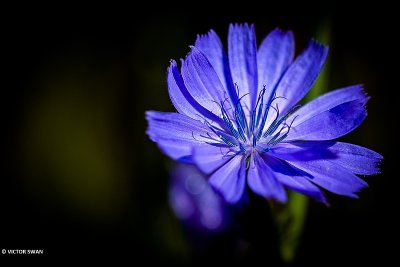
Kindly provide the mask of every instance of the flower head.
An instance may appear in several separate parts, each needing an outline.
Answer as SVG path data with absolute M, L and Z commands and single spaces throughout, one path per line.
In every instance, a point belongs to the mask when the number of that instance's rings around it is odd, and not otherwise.
M 178 164 L 173 167 L 171 171 L 171 179 L 169 195 L 170 204 L 176 216 L 188 226 L 194 229 L 215 232 L 219 232 L 225 230 L 229 223 L 228 212 L 226 204 L 220 196 L 212 188 L 207 181 L 205 176 L 192 164 Z
M 285 187 L 326 203 L 326 199 L 320 188 L 341 195 L 357 197 L 356 193 L 368 184 L 354 174 L 371 175 L 379 172 L 377 165 L 382 156 L 371 150 L 351 144 L 333 141 L 357 128 L 367 116 L 365 106 L 368 99 L 360 85 L 351 86 L 333 91 L 321 96 L 301 107 L 297 104 L 308 92 L 322 68 L 328 52 L 328 47 L 311 40 L 303 52 L 294 59 L 294 39 L 292 33 L 276 29 L 271 32 L 257 49 L 253 26 L 233 24 L 229 27 L 227 55 L 218 36 L 212 29 L 208 34 L 199 36 L 187 57 L 181 61 L 181 69 L 172 59 L 167 76 L 169 95 L 178 113 L 166 113 L 151 111 L 146 112 L 149 125 L 148 134 L 168 156 L 178 161 L 194 163 L 207 175 L 212 186 L 222 194 L 228 202 L 234 203 L 241 199 L 247 182 L 250 189 L 261 196 L 283 202 L 287 199 Z

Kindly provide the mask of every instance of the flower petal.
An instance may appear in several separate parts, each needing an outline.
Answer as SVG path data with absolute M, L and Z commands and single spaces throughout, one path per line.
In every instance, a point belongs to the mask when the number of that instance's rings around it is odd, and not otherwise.
M 343 103 L 359 99 L 367 101 L 367 97 L 361 85 L 355 85 L 344 88 L 335 90 L 318 97 L 310 102 L 303 106 L 292 115 L 292 117 L 297 117 L 293 124 L 295 126 L 309 119 L 318 114 L 335 107 Z
M 220 168 L 210 177 L 209 181 L 212 186 L 224 196 L 225 200 L 229 203 L 234 203 L 238 202 L 241 198 L 243 194 L 245 185 L 246 161 L 244 157 L 237 156 L 234 157 Z
M 316 200 L 323 203 L 328 204 L 328 203 L 324 195 L 319 188 L 310 182 L 308 180 L 305 176 L 307 176 L 306 174 L 298 172 L 289 165 L 281 161 L 280 160 L 265 153 L 262 157 L 267 165 L 271 168 L 275 176 L 279 182 L 288 188 L 292 190 L 306 195 L 311 197 Z
M 307 120 L 302 122 L 297 125 L 292 127 L 285 141 L 296 140 L 331 140 L 342 136 L 352 131 L 361 124 L 367 115 L 365 107 L 365 104 L 368 99 L 358 99 L 344 103 L 315 115 Z
M 184 83 L 181 75 L 174 60 L 172 60 L 169 68 L 168 69 L 167 79 L 169 94 L 172 102 L 179 113 L 186 115 L 193 119 L 198 120 L 203 118 L 209 121 L 214 121 L 220 125 L 224 125 L 222 119 L 199 104 L 190 94 Z
M 174 106 L 179 113 L 186 115 L 194 119 L 199 119 L 199 113 L 188 101 L 183 93 L 187 90 L 184 84 L 181 76 L 177 67 L 176 61 L 172 60 L 171 59 L 171 63 L 168 69 L 167 76 L 167 80 L 169 96 Z
M 307 161 L 295 159 L 288 154 L 275 154 L 273 155 L 285 161 L 300 170 L 296 170 L 301 173 L 303 171 L 312 176 L 312 177 L 306 175 L 305 177 L 314 183 L 326 189 L 327 190 L 337 194 L 357 198 L 356 193 L 367 186 L 367 183 L 343 167 L 334 163 L 330 162 L 329 160 Z
M 258 75 L 258 90 L 261 90 L 264 86 L 266 90 L 265 96 L 268 98 L 279 80 L 293 59 L 295 47 L 293 33 L 290 31 L 286 32 L 279 29 L 275 29 L 264 39 L 259 48 L 257 53 Z
M 199 169 L 206 174 L 210 174 L 211 173 L 220 167 L 228 161 L 234 156 L 230 151 L 230 147 L 215 146 L 206 144 L 208 145 L 197 146 L 193 150 L 193 160 Z
M 371 175 L 378 174 L 380 170 L 378 164 L 384 159 L 381 155 L 371 150 L 357 145 L 339 142 L 337 142 L 329 149 L 338 157 L 332 162 L 334 162 L 344 167 L 354 173 L 364 175 Z
M 307 47 L 295 60 L 290 66 L 281 79 L 276 89 L 276 96 L 285 98 L 279 98 L 275 100 L 282 115 L 286 113 L 287 111 L 304 97 L 310 89 L 320 72 L 325 61 L 328 51 L 327 47 L 312 40 L 309 43 Z M 272 113 L 268 121 L 269 122 L 273 121 L 274 116 Z
M 382 156 L 375 152 L 366 148 L 348 143 L 327 141 L 309 141 L 307 142 L 300 142 L 280 143 L 271 149 L 271 153 L 277 153 L 275 154 L 285 155 L 285 158 L 302 161 L 313 161 L 326 160 L 339 165 L 356 174 L 367 175 L 379 174 L 379 169 L 378 164 L 383 158 Z
M 190 157 L 192 153 L 192 147 L 203 144 L 210 140 L 203 136 L 212 135 L 207 127 L 200 122 L 178 113 L 174 113 L 147 111 L 146 116 L 149 126 L 147 133 L 152 141 L 156 142 L 159 146 L 167 155 L 176 160 L 187 162 L 190 161 Z
M 211 64 L 201 51 L 193 46 L 191 51 L 183 62 L 182 67 L 182 74 L 184 82 L 191 96 L 201 105 L 213 113 L 217 115 L 221 113 L 221 110 L 219 104 L 226 99 L 228 95 L 223 86 Z
M 272 198 L 278 201 L 283 203 L 287 201 L 287 196 L 283 186 L 278 180 L 274 172 L 270 167 L 258 153 L 254 153 L 250 161 L 250 166 L 248 172 L 248 183 L 250 188 L 256 193 L 264 197 L 268 198 Z
M 257 58 L 256 39 L 253 25 L 249 26 L 246 24 L 242 25 L 238 24 L 231 24 L 229 28 L 228 41 L 228 52 L 229 62 L 233 83 L 237 84 L 240 95 L 238 96 L 241 97 L 246 94 L 250 94 L 242 99 L 243 103 L 250 109 L 255 105 L 257 97 L 257 75 Z
M 199 35 L 196 40 L 195 45 L 207 58 L 211 64 L 219 78 L 219 79 L 229 94 L 233 103 L 236 103 L 237 99 L 236 91 L 233 84 L 231 75 L 227 56 L 223 48 L 222 42 L 216 33 L 212 29 L 207 34 L 203 35 Z

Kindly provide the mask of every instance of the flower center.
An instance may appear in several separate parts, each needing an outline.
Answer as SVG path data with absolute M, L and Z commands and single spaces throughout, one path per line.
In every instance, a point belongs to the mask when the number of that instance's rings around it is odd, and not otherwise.
M 243 107 L 241 101 L 246 95 L 239 98 L 234 105 L 227 101 L 221 101 L 221 103 L 216 103 L 220 106 L 221 114 L 224 124 L 223 130 L 206 122 L 207 125 L 220 139 L 218 143 L 232 147 L 235 153 L 249 154 L 256 150 L 260 152 L 266 152 L 272 147 L 282 141 L 288 136 L 292 124 L 296 117 L 288 124 L 287 119 L 299 106 L 292 107 L 288 112 L 283 115 L 280 114 L 278 104 L 274 108 L 273 103 L 276 99 L 285 97 L 277 97 L 274 93 L 265 101 L 264 101 L 265 87 L 259 93 L 255 107 L 251 110 L 247 107 Z M 271 110 L 275 112 L 274 119 L 268 117 L 270 114 Z

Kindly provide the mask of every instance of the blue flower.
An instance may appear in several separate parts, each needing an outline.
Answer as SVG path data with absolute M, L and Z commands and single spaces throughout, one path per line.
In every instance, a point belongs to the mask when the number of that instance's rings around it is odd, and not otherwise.
M 240 200 L 247 183 L 250 189 L 261 196 L 283 202 L 287 200 L 285 188 L 305 194 L 321 202 L 327 203 L 321 188 L 337 194 L 357 198 L 356 193 L 368 185 L 356 175 L 373 175 L 379 172 L 378 164 L 383 157 L 375 152 L 359 146 L 332 140 L 351 132 L 360 125 L 367 115 L 365 107 L 368 98 L 359 84 L 327 93 L 301 107 L 297 105 L 310 89 L 322 68 L 328 52 L 328 47 L 311 40 L 303 52 L 294 59 L 294 39 L 292 33 L 276 29 L 271 32 L 257 49 L 253 26 L 233 24 L 229 26 L 227 55 L 218 36 L 212 29 L 208 34 L 199 36 L 187 57 L 181 61 L 181 69 L 172 59 L 167 75 L 169 95 L 178 113 L 168 113 L 149 111 L 146 114 L 149 125 L 148 134 L 164 153 L 177 161 L 195 163 L 200 170 L 209 176 L 209 183 L 224 196 L 227 202 L 234 203 Z
M 225 230 L 229 223 L 228 209 L 221 196 L 217 194 L 207 182 L 206 178 L 193 164 L 178 164 L 173 167 L 171 171 L 171 180 L 169 192 L 169 198 L 170 204 L 176 216 L 185 223 L 188 227 L 207 232 L 219 232 Z

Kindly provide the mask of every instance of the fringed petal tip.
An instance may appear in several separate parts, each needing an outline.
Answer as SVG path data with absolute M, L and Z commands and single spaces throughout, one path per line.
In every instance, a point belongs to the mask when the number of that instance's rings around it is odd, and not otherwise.
M 315 38 L 311 38 L 309 42 L 308 41 L 308 46 L 312 46 L 316 47 L 320 49 L 326 50 L 326 52 L 327 54 L 329 50 L 329 46 L 325 44 L 324 44 L 316 39 Z
M 241 29 L 239 30 L 249 29 L 254 30 L 254 25 L 253 23 L 249 23 L 245 22 L 246 23 L 230 23 L 229 26 L 230 31 L 232 29 Z
M 218 36 L 216 32 L 212 29 L 210 29 L 207 33 L 203 34 L 198 34 L 195 42 L 195 46 L 201 46 L 204 42 L 208 42 L 209 41 L 208 39 L 213 37 Z

